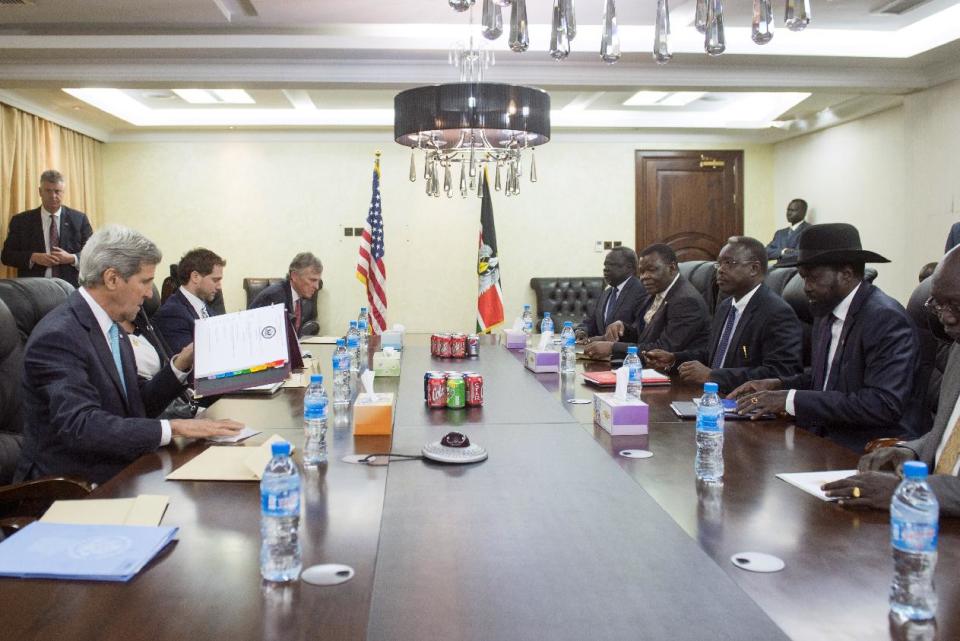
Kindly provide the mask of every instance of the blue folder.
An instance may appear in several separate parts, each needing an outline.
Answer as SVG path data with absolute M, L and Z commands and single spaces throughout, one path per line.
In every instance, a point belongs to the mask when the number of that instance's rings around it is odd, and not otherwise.
M 128 582 L 176 536 L 178 528 L 116 525 L 78 525 L 34 522 L 0 543 L 0 577 L 43 578 Z

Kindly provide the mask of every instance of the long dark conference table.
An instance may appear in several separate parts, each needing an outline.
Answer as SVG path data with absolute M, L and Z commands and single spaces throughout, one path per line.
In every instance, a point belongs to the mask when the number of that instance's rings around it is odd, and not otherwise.
M 775 478 L 778 472 L 855 468 L 857 455 L 782 421 L 726 422 L 725 483 L 721 489 L 698 487 L 693 474 L 694 426 L 675 417 L 669 402 L 698 395 L 697 388 L 681 384 L 643 390 L 651 409 L 649 436 L 612 437 L 594 425 L 591 406 L 566 404 L 568 397 L 590 398 L 593 391 L 578 379 L 562 384 L 557 374 L 534 374 L 523 368 L 521 358 L 485 337 L 478 360 L 431 359 L 426 336 L 408 336 L 400 379 L 377 379 L 377 390 L 398 393 L 393 438 L 353 436 L 351 428 L 331 425 L 328 437 L 329 464 L 303 472 L 301 533 L 304 565 L 341 562 L 355 568 L 355 578 L 339 586 L 273 585 L 259 579 L 259 486 L 252 482 L 175 482 L 163 478 L 209 445 L 183 441 L 141 458 L 92 494 L 92 499 L 162 493 L 171 499 L 163 524 L 180 526 L 179 539 L 128 584 L 0 579 L 0 639 L 204 639 L 498 640 L 502 639 L 857 640 L 907 638 L 917 627 L 890 628 L 886 595 L 891 574 L 888 514 L 848 510 L 819 500 Z M 264 431 L 251 445 L 277 434 L 302 447 L 302 389 L 286 389 L 271 398 L 225 397 L 210 407 L 209 416 L 236 418 Z M 392 451 L 411 454 L 454 429 L 487 448 L 490 459 L 470 466 L 448 466 L 417 460 L 365 466 L 342 462 L 344 455 Z M 960 526 L 950 519 L 941 522 L 937 578 L 939 639 L 960 639 L 959 608 Z M 423 372 L 431 369 L 480 371 L 485 378 L 485 406 L 462 410 L 431 410 L 422 403 Z M 785 570 L 771 574 L 748 573 L 731 565 L 730 555 L 746 551 L 768 552 L 786 561 Z M 325 375 L 330 375 L 330 346 L 310 346 Z M 652 459 L 627 459 L 617 453 L 632 448 L 650 449 Z

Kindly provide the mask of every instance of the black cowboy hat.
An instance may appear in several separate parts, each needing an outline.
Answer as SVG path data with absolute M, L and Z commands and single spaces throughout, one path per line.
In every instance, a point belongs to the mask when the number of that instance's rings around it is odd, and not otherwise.
M 804 265 L 857 263 L 886 263 L 890 261 L 877 253 L 862 249 L 859 233 L 853 225 L 842 223 L 825 223 L 810 226 L 800 234 L 797 251 L 783 256 L 773 267 L 788 267 Z

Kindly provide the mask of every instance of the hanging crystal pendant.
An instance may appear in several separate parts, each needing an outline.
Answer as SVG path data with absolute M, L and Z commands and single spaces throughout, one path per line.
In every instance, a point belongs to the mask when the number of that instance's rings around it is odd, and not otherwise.
M 452 178 L 451 169 L 448 163 L 444 168 L 444 177 L 443 188 L 447 195 L 451 197 L 452 183 Z
M 574 4 L 574 0 L 563 0 L 563 12 L 566 20 L 567 30 L 567 37 L 571 42 L 576 36 L 577 30 Z
M 721 54 L 725 51 L 725 38 L 723 24 L 723 13 L 722 0 L 708 0 L 706 32 L 705 35 L 705 49 L 706 53 L 712 56 L 717 56 Z
M 530 180 L 531 183 L 534 183 L 538 181 L 537 169 L 535 155 L 535 153 L 531 148 Z
M 784 24 L 790 31 L 801 31 L 805 29 L 810 22 L 811 16 L 809 0 L 786 0 L 786 7 Z
M 496 5 L 503 7 L 508 7 L 512 4 L 512 0 L 493 0 Z
M 568 39 L 566 21 L 563 9 L 564 0 L 554 0 L 551 34 L 550 55 L 556 60 L 562 60 L 568 56 L 570 52 L 570 44 Z
M 502 162 L 498 160 L 496 164 L 495 181 L 495 190 L 500 191 L 502 187 L 501 182 L 501 172 Z
M 707 13 L 707 8 L 708 0 L 696 0 L 696 10 L 694 24 L 695 28 L 701 33 L 706 33 Z
M 658 0 L 657 8 L 653 54 L 655 61 L 659 64 L 665 64 L 671 60 L 672 54 L 669 49 L 668 37 L 670 33 L 669 14 L 668 0 Z
M 482 14 L 482 33 L 483 37 L 489 40 L 496 40 L 503 32 L 503 25 L 501 7 L 492 0 L 484 0 Z
M 618 32 L 616 17 L 615 0 L 605 0 L 601 46 L 601 58 L 606 62 L 612 64 L 617 62 L 621 58 L 620 42 Z
M 526 0 L 513 0 L 513 4 L 511 14 L 511 28 L 509 45 L 512 51 L 517 52 L 525 52 L 529 47 L 529 38 L 526 7 Z
M 753 0 L 752 39 L 756 44 L 762 45 L 770 42 L 774 34 L 774 20 L 771 5 L 771 0 Z
M 429 180 L 430 176 L 430 166 L 433 161 L 425 152 L 424 172 L 424 176 L 423 176 L 425 180 Z
M 440 192 L 440 183 L 438 175 L 438 170 L 437 163 L 434 163 L 432 170 L 433 196 L 439 198 Z
M 416 182 L 417 175 L 416 171 L 415 156 L 416 151 L 412 150 L 411 152 L 409 174 L 409 178 L 410 182 Z
M 467 183 L 466 176 L 465 163 L 461 161 L 460 174 L 459 181 L 459 185 L 461 197 L 466 197 L 467 191 Z
M 458 12 L 462 12 L 466 11 L 471 8 L 474 4 L 475 0 L 447 0 L 451 8 Z
M 477 181 L 477 192 L 476 192 L 478 197 L 482 198 L 483 194 L 483 181 L 482 179 Z

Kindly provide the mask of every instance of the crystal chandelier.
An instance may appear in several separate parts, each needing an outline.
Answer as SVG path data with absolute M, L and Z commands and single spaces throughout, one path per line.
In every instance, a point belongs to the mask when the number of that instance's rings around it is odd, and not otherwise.
M 509 46 L 513 52 L 523 52 L 529 48 L 529 38 L 526 7 L 527 0 L 480 0 L 483 4 L 483 36 L 494 41 L 502 34 L 502 7 L 511 7 Z M 697 0 L 694 27 L 704 35 L 704 49 L 707 54 L 714 56 L 722 54 L 726 47 L 723 23 L 723 0 Z M 576 35 L 574 0 L 554 0 L 549 54 L 556 60 L 562 60 L 569 55 L 571 42 Z M 617 62 L 621 56 L 616 17 L 616 0 L 604 0 L 600 52 L 602 60 L 611 64 Z M 670 25 L 668 0 L 656 0 L 656 16 L 654 32 L 653 57 L 658 64 L 666 64 L 672 57 L 669 45 Z M 761 45 L 771 42 L 774 32 L 774 20 L 772 10 L 772 0 L 753 0 L 753 14 L 751 36 L 754 43 Z M 809 0 L 785 0 L 784 26 L 793 31 L 802 31 L 809 24 L 811 15 Z M 477 0 L 448 0 L 449 5 L 457 11 L 467 11 Z
M 537 182 L 537 171 L 533 148 L 550 140 L 550 97 L 544 90 L 522 86 L 483 82 L 483 72 L 494 63 L 493 52 L 476 47 L 472 35 L 468 44 L 451 51 L 450 60 L 459 70 L 460 82 L 448 84 L 419 87 L 401 92 L 394 99 L 394 135 L 396 143 L 412 147 L 409 180 L 417 180 L 416 154 L 422 152 L 424 159 L 423 175 L 428 196 L 440 197 L 441 192 L 452 198 L 457 191 L 464 199 L 470 192 L 482 196 L 482 170 L 486 165 L 493 169 L 493 188 L 510 196 L 519 194 L 524 152 L 530 151 L 529 181 Z M 484 9 L 483 36 L 498 37 L 503 30 L 499 4 L 487 3 Z M 487 6 L 492 8 L 488 19 Z M 455 171 L 459 178 L 454 182 Z

